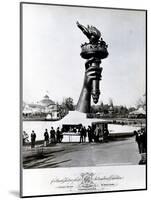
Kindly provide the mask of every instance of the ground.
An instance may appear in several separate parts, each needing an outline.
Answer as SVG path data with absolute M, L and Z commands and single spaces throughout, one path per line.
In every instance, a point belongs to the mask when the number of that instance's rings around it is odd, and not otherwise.
M 23 164 L 24 168 L 47 168 L 54 167 L 52 168 L 61 167 L 80 167 L 91 166 L 114 165 L 137 165 L 140 159 L 140 156 L 138 152 L 138 147 L 135 141 L 135 137 L 129 137 L 125 138 L 118 138 L 113 140 L 106 143 L 64 143 L 48 146 L 50 147 L 41 147 L 37 145 L 33 150 L 29 146 L 23 147 Z

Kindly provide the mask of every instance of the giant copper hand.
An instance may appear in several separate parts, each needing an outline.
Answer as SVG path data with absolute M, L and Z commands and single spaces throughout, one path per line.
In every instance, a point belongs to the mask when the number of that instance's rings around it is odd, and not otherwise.
M 82 58 L 87 59 L 87 60 L 85 65 L 87 70 L 89 67 L 100 68 L 101 60 L 102 59 L 106 58 L 108 55 L 107 47 L 108 47 L 103 39 L 100 40 L 101 34 L 101 33 L 96 27 L 87 25 L 87 28 L 79 23 L 78 21 L 77 24 L 77 25 L 80 30 L 86 35 L 89 40 L 89 43 L 85 43 L 81 45 L 81 54 L 80 54 Z M 91 93 L 93 100 L 94 103 L 97 103 L 99 99 L 100 92 L 99 85 L 99 79 L 92 80 Z

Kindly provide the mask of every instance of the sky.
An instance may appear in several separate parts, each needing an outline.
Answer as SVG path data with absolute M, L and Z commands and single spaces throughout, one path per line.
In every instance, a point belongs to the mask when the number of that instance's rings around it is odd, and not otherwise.
M 23 79 L 23 100 L 26 102 L 35 102 L 41 100 L 46 93 L 48 94 L 51 99 L 58 102 L 62 102 L 63 98 L 72 97 L 76 105 L 79 98 L 83 83 L 86 60 L 80 57 L 81 48 L 80 45 L 89 41 L 76 25 L 77 20 L 84 25 L 93 25 L 101 31 L 102 37 L 108 45 L 109 56 L 105 59 L 102 60 L 101 67 L 103 67 L 102 78 L 100 85 L 101 94 L 99 100 L 108 103 L 111 97 L 115 105 L 135 106 L 137 101 L 145 92 L 145 86 L 146 82 L 145 77 L 146 60 L 145 49 L 145 35 L 145 12 L 143 11 L 126 10 L 91 8 L 76 7 L 56 6 L 24 4 L 23 9 Z

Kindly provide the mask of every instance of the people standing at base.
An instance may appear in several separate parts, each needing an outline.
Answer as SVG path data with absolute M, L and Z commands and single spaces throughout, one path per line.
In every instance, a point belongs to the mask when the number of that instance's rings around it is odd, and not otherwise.
M 139 164 L 146 164 L 146 160 L 147 144 L 147 139 L 146 132 L 146 128 L 141 128 L 141 130 L 135 131 L 134 130 L 135 138 L 135 139 L 138 145 L 139 153 L 141 156 L 141 161 L 140 159 Z
M 48 131 L 49 130 L 45 129 L 44 136 L 44 146 L 47 146 L 49 142 L 49 136 Z
M 83 143 L 84 141 L 84 130 L 82 125 L 79 131 L 80 135 L 80 143 Z
M 55 131 L 53 127 L 51 127 L 50 134 L 51 143 L 55 143 L 56 142 Z
M 87 132 L 85 125 L 83 128 L 83 136 L 84 142 L 86 142 Z
M 109 133 L 108 129 L 105 129 L 103 133 L 103 142 L 108 142 L 108 137 Z
M 61 143 L 63 139 L 63 133 L 64 129 L 62 128 L 61 127 L 60 135 L 60 139 Z
M 34 130 L 32 130 L 31 137 L 31 148 L 34 148 L 35 146 L 36 136 L 36 132 L 35 134 Z
M 90 144 L 92 141 L 92 130 L 91 126 L 88 126 L 87 132 L 88 134 L 88 140 Z
M 59 126 L 56 131 L 56 137 L 57 143 L 61 143 L 61 132 L 59 128 Z
M 30 141 L 27 139 L 29 138 L 28 133 L 27 135 L 26 131 L 23 131 L 23 137 L 22 135 L 23 139 L 23 146 Z
M 94 136 L 95 134 L 94 140 L 95 142 L 99 142 L 99 136 L 100 130 L 98 126 L 97 125 L 94 131 Z

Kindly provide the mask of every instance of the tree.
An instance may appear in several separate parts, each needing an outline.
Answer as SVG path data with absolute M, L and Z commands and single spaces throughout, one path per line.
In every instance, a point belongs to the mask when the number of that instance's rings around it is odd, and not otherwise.
M 109 98 L 109 104 L 113 109 L 113 102 L 112 98 Z
M 143 109 L 146 109 L 146 94 L 142 95 L 138 100 L 137 99 L 136 106 L 138 110 L 141 106 Z
M 103 101 L 101 101 L 99 107 L 99 112 L 103 112 L 103 110 L 104 106 Z
M 64 103 L 66 107 L 69 111 L 73 111 L 75 107 L 74 106 L 73 99 L 70 97 L 64 99 Z
M 130 107 L 128 110 L 128 112 L 131 112 L 136 110 L 136 108 L 134 107 Z
M 107 104 L 104 104 L 103 109 L 104 114 L 108 114 L 109 112 L 109 107 L 111 107 Z

